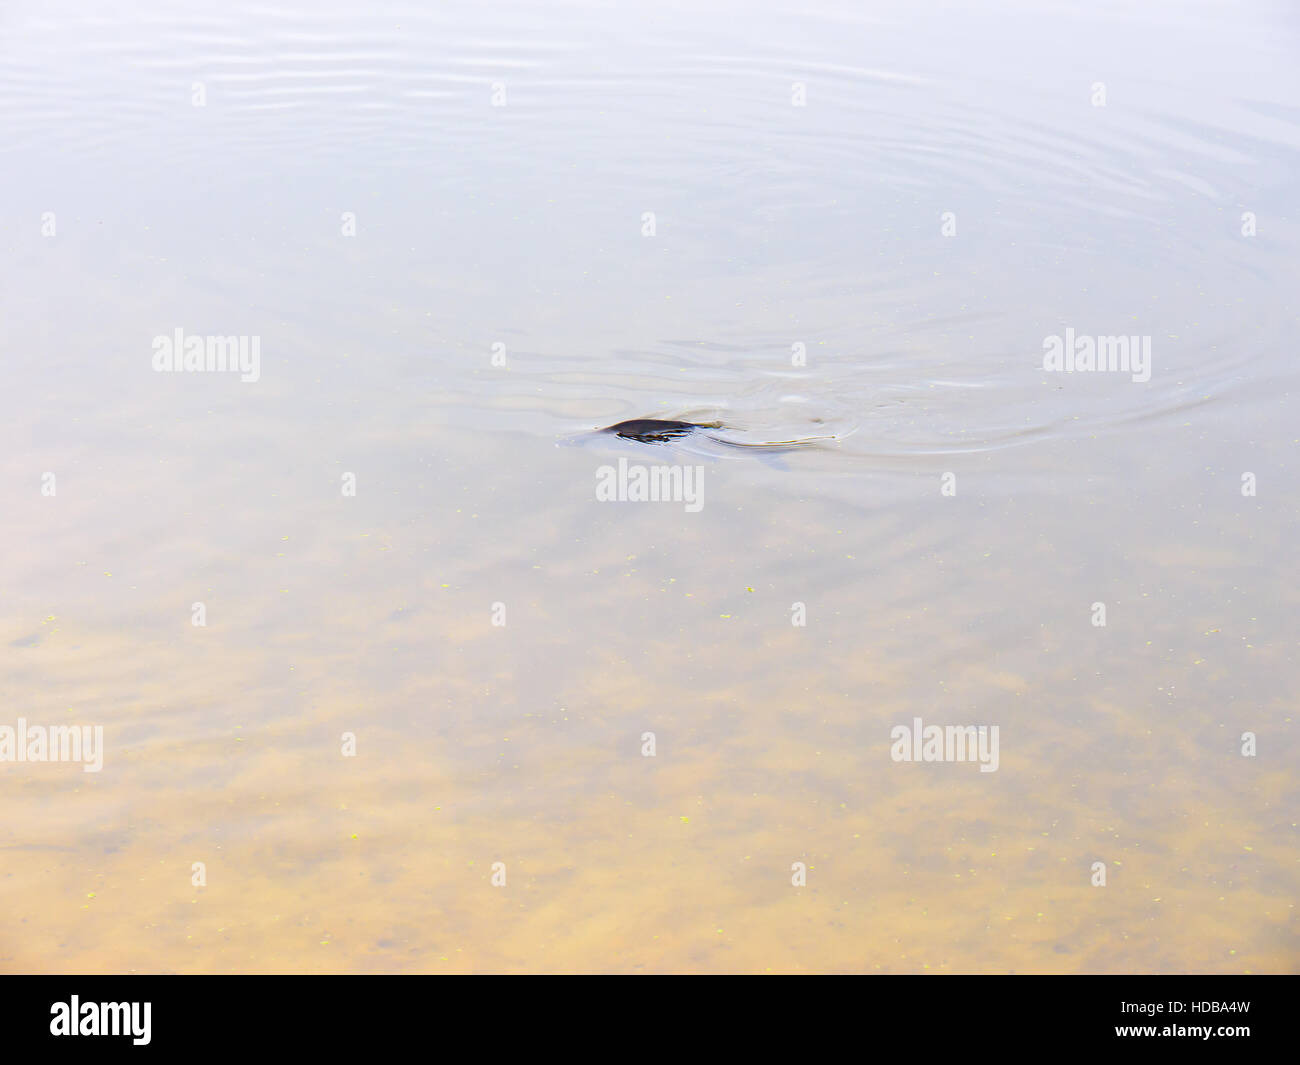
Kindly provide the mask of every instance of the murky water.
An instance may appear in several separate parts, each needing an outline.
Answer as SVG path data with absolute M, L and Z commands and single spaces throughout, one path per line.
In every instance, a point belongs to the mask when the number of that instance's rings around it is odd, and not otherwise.
M 103 766 L 9 760 L 0 765 L 0 968 L 5 971 L 320 972 L 1280 972 L 1300 969 L 1296 446 L 1300 17 L 1285 3 L 1003 3 L 977 14 L 961 4 L 300 5 L 134 3 L 109 10 L 55 0 L 0 13 L 0 485 L 0 727 L 101 726 Z M 894 760 L 892 730 L 915 720 L 998 729 L 997 771 L 971 762 Z M 246 337 L 249 372 L 158 372 L 178 329 L 186 337 Z M 601 479 L 667 464 L 693 493 L 665 502 L 600 501 Z M 727 427 L 656 446 L 589 431 L 644 416 L 720 422 Z M 1059 372 L 1044 365 L 1054 336 L 1073 353 L 1131 336 L 1125 370 Z M 824 438 L 796 450 L 728 447 L 732 444 Z

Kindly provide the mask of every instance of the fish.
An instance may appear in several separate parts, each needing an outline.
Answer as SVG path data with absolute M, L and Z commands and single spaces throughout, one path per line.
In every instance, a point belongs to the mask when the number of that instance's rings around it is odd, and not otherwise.
M 688 436 L 699 430 L 735 429 L 719 421 L 698 423 L 685 421 L 648 418 L 628 420 L 596 430 L 597 433 L 608 433 L 619 437 L 644 443 L 663 444 Z M 750 441 L 730 439 L 710 433 L 703 433 L 708 439 L 730 447 L 749 450 L 786 451 L 815 446 L 824 441 L 837 440 L 837 436 L 821 436 L 779 441 Z
M 663 443 L 683 437 L 699 429 L 713 429 L 726 428 L 720 421 L 698 423 L 674 420 L 648 419 L 635 419 L 625 421 L 597 430 L 601 433 L 610 433 L 626 439 L 635 440 L 644 443 Z

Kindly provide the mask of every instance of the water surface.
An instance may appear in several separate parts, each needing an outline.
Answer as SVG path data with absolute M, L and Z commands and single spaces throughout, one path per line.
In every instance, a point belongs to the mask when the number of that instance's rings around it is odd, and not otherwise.
M 0 765 L 0 970 L 15 972 L 1294 972 L 1298 966 L 1296 378 L 1300 22 L 1288 4 L 919 4 L 355 5 L 159 4 L 93 10 L 56 0 L 0 14 L 0 485 L 0 722 L 102 725 L 105 766 Z M 999 769 L 891 760 L 890 729 L 914 720 L 999 727 Z M 835 439 L 777 455 L 687 441 L 661 447 L 584 434 L 638 416 L 726 422 L 737 440 Z M 1151 376 L 1045 371 L 1044 341 L 1066 333 L 1149 337 Z M 597 501 L 599 469 L 619 462 L 701 467 L 704 505 Z M 153 371 L 155 337 L 185 334 L 258 337 L 259 376 Z

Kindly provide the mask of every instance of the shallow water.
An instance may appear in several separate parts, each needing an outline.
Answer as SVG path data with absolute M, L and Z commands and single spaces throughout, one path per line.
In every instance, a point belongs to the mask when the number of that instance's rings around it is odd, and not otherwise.
M 977 16 L 961 5 L 619 5 L 134 5 L 93 15 L 59 0 L 0 13 L 0 317 L 3 327 L 0 724 L 103 726 L 104 765 L 0 763 L 0 970 L 64 972 L 1293 972 L 1300 968 L 1295 413 L 1300 20 L 1286 4 L 1002 4 Z M 891 728 L 924 723 L 998 727 L 999 767 L 891 759 Z M 154 372 L 154 343 L 183 333 L 259 338 L 258 374 Z M 1044 370 L 1046 337 L 1150 337 L 1150 376 Z M 835 438 L 776 454 L 688 439 L 657 447 L 590 432 L 638 416 L 724 422 L 741 442 Z M 691 469 L 700 502 L 599 502 L 596 485 L 619 462 Z

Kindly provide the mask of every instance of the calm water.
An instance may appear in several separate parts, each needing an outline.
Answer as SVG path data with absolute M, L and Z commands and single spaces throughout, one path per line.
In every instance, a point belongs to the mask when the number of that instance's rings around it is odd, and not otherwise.
M 81 4 L 52 0 L 0 13 L 0 544 L 0 727 L 102 726 L 103 767 L 7 760 L 0 769 L 0 967 L 3 971 L 282 972 L 1293 972 L 1300 968 L 1296 363 L 1300 166 L 1300 15 L 1287 3 L 1003 3 L 977 16 L 961 4 L 451 4 Z M 894 760 L 891 729 L 923 723 L 997 727 L 999 766 Z M 727 447 L 707 438 L 657 446 L 586 434 L 621 418 L 721 420 L 732 443 L 830 437 L 792 452 Z M 156 343 L 182 335 L 257 338 L 257 373 L 155 372 Z M 597 501 L 601 466 L 689 466 L 702 503 Z M 1045 369 L 1045 346 L 1068 333 L 1149 344 L 1149 374 Z

